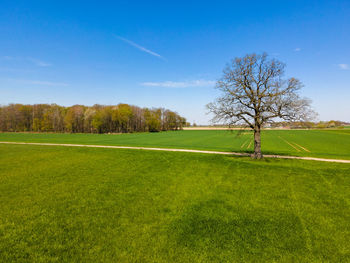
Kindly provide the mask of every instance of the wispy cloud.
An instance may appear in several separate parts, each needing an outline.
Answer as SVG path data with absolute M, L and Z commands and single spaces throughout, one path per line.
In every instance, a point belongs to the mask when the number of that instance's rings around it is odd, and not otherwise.
M 3 56 L 2 59 L 5 60 L 13 60 L 16 58 L 9 56 Z
M 53 65 L 50 63 L 45 62 L 41 60 L 29 57 L 28 59 L 27 57 L 27 60 L 38 66 L 43 67 L 48 67 Z
M 145 82 L 141 83 L 142 86 L 157 87 L 174 88 L 178 88 L 197 87 L 202 87 L 211 86 L 215 84 L 216 82 L 212 80 L 192 80 L 190 81 L 184 81 L 178 82 L 174 81 L 156 82 Z
M 350 68 L 348 64 L 343 64 L 345 63 L 341 64 L 338 64 L 338 67 L 343 70 L 349 70 Z
M 3 56 L 2 59 L 8 61 L 18 61 L 29 62 L 37 66 L 42 67 L 47 67 L 52 66 L 52 64 L 41 60 L 36 58 L 30 57 L 17 57 L 7 56 Z
M 297 47 L 299 48 L 295 48 L 294 51 L 297 52 L 301 51 L 301 48 Z
M 164 60 L 167 60 L 159 54 L 144 47 L 132 41 L 127 39 L 114 34 L 113 35 L 114 37 L 140 50 L 154 56 Z
M 7 79 L 10 81 L 19 83 L 24 84 L 34 85 L 51 86 L 68 86 L 68 84 L 67 83 L 57 82 L 45 81 L 39 80 L 35 80 L 17 79 Z
M 27 72 L 27 73 L 30 72 L 35 72 L 35 70 L 29 69 L 18 68 L 4 67 L 0 67 L 0 71 L 3 72 Z
M 10 61 L 14 61 L 19 60 L 19 58 L 10 56 L 3 56 L 0 58 L 1 60 Z

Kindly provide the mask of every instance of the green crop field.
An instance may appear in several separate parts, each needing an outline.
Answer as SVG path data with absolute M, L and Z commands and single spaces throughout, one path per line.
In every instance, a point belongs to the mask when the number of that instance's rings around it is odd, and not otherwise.
M 253 134 L 249 131 L 240 132 L 236 131 L 208 130 L 202 131 L 183 131 L 152 133 L 114 134 L 63 134 L 23 133 L 0 133 L 0 141 L 35 142 L 65 143 L 80 144 L 114 145 L 131 146 L 162 147 L 165 148 L 177 148 L 207 150 L 232 151 L 237 152 L 253 152 Z M 341 159 L 350 159 L 350 130 L 341 129 L 337 130 L 264 130 L 262 133 L 262 147 L 263 153 L 302 156 L 308 156 Z
M 247 158 L 189 153 L 147 151 L 22 145 L 0 145 L 0 262 L 277 262 L 349 262 L 350 258 L 350 176 L 350 165 L 309 161 L 268 159 L 258 161 Z M 2 134 L 2 140 L 16 139 L 40 140 L 74 142 L 95 143 L 118 143 L 118 136 L 70 135 L 17 135 Z M 171 144 L 168 136 L 180 136 L 185 133 L 157 134 L 126 135 L 125 138 L 153 138 L 153 143 L 164 146 L 183 147 L 187 145 L 200 149 L 200 137 L 191 144 L 190 137 L 197 138 L 202 133 L 187 133 L 187 141 Z M 222 137 L 224 133 L 204 133 L 207 142 L 215 141 L 207 147 L 228 150 L 236 145 L 233 141 L 226 149 Z M 144 145 L 153 145 L 150 140 Z M 326 137 L 328 133 L 318 132 Z

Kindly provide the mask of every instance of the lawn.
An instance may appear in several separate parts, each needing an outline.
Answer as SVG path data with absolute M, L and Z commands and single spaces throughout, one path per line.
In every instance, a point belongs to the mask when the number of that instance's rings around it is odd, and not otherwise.
M 255 262 L 349 262 L 350 258 L 350 165 L 309 161 L 268 159 L 259 161 L 246 158 L 188 153 L 106 149 L 72 148 L 53 146 L 0 145 L 0 262 Z M 48 135 L 47 141 L 77 143 L 83 141 L 87 143 L 122 143 L 117 135 L 53 135 Z M 198 138 L 193 134 L 188 132 L 188 139 L 171 145 L 169 136 L 181 136 L 182 132 L 158 134 L 157 144 L 169 147 L 200 146 L 200 137 L 191 144 L 190 137 Z M 207 143 L 213 141 L 207 148 L 213 147 L 227 134 L 205 133 Z M 44 135 L 17 135 L 17 139 L 44 140 Z M 156 134 L 125 135 L 137 144 L 137 136 L 155 138 Z M 15 138 L 3 133 L 0 140 Z M 226 150 L 224 142 L 216 147 Z
M 118 134 L 72 134 L 8 133 L 0 133 L 0 141 L 37 142 L 65 143 L 112 145 L 135 146 L 193 149 L 244 152 L 253 152 L 253 133 L 249 131 L 240 132 L 236 131 L 208 130 L 202 131 L 178 131 L 172 132 L 150 133 Z M 262 133 L 262 149 L 264 153 L 285 155 L 306 156 L 340 159 L 350 159 L 350 130 L 342 129 L 337 130 L 264 130 Z

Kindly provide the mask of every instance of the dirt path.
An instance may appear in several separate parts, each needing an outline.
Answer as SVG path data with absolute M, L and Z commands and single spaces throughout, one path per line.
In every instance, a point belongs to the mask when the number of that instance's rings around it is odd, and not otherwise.
M 145 147 L 120 146 L 96 145 L 71 144 L 67 144 L 45 143 L 37 143 L 15 142 L 6 142 L 2 141 L 0 144 L 5 144 L 26 145 L 30 145 L 53 146 L 57 146 L 76 147 L 99 148 L 123 149 L 151 150 L 160 151 L 183 152 L 197 153 L 214 154 L 226 155 L 241 156 L 250 156 L 250 154 L 246 153 L 231 152 L 211 151 L 200 150 L 182 149 L 159 148 Z M 264 157 L 269 158 L 293 159 L 305 160 L 320 161 L 325 162 L 346 163 L 350 163 L 350 160 L 335 159 L 331 159 L 312 157 L 287 156 L 278 155 L 264 155 Z

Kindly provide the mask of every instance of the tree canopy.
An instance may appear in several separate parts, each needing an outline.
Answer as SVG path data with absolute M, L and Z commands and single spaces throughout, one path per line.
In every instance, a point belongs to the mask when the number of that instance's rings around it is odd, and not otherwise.
M 186 124 L 186 119 L 175 112 L 162 108 L 142 108 L 135 106 L 126 104 L 110 105 L 96 105 L 92 106 L 76 105 L 69 107 L 65 107 L 54 104 L 37 104 L 33 105 L 13 104 L 0 107 L 0 131 L 11 131 L 16 132 L 23 131 L 46 132 L 96 133 L 120 133 L 149 131 L 151 132 L 182 129 Z

